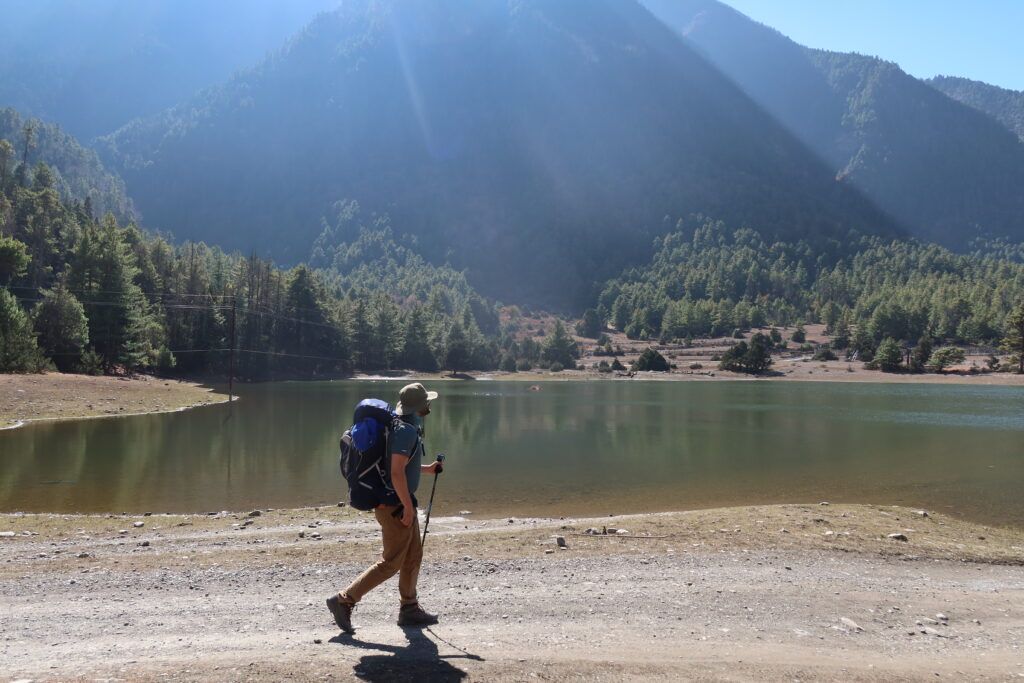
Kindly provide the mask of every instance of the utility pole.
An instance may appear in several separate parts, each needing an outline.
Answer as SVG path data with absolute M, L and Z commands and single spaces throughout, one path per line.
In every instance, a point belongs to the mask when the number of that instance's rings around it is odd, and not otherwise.
M 229 409 L 233 400 L 233 382 L 235 363 L 236 333 L 236 312 L 237 300 L 232 297 L 232 304 L 230 326 L 231 346 L 229 356 Z

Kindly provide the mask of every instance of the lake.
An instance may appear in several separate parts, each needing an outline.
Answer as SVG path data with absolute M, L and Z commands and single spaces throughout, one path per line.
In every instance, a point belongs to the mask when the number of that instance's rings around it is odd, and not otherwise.
M 468 509 L 476 516 L 549 516 L 623 513 L 765 503 L 830 501 L 898 504 L 937 510 L 980 522 L 1024 526 L 1024 390 L 1015 387 L 840 383 L 595 381 L 538 383 L 539 392 L 522 382 L 451 381 L 431 385 L 442 394 L 425 426 L 428 453 L 447 452 L 450 465 L 439 481 L 435 510 L 444 515 Z M 71 512 L 194 512 L 333 504 L 346 497 L 337 464 L 337 442 L 358 399 L 372 395 L 394 401 L 402 382 L 343 381 L 239 386 L 239 402 L 165 415 L 39 423 L 0 433 L 0 510 Z M 419 494 L 424 506 L 428 487 Z

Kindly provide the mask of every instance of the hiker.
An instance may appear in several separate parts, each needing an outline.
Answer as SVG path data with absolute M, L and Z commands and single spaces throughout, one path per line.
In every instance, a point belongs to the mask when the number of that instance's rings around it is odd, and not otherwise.
M 395 411 L 399 417 L 388 441 L 391 455 L 390 476 L 395 495 L 375 508 L 374 513 L 382 531 L 383 551 L 380 559 L 365 571 L 343 591 L 327 600 L 327 605 L 340 629 L 350 634 L 355 632 L 350 619 L 353 609 L 366 593 L 398 573 L 401 604 L 398 621 L 399 626 L 428 626 L 438 623 L 437 617 L 428 613 L 419 606 L 417 598 L 417 581 L 422 559 L 422 546 L 416 509 L 417 503 L 415 496 L 421 473 L 438 474 L 441 464 L 423 465 L 423 419 L 430 414 L 430 403 L 438 397 L 437 392 L 427 391 L 419 382 L 402 387 Z

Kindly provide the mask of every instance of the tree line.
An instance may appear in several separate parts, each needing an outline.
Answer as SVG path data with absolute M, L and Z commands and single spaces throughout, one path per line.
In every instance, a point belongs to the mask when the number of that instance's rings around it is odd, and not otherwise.
M 388 225 L 361 230 L 353 242 L 333 246 L 349 258 L 344 264 L 322 263 L 282 269 L 262 257 L 230 254 L 202 243 L 175 244 L 132 223 L 119 224 L 112 214 L 95 217 L 90 202 L 61 199 L 51 169 L 41 162 L 28 169 L 28 151 L 23 158 L 4 156 L 0 169 L 0 371 L 35 371 L 46 367 L 94 373 L 150 370 L 191 375 L 224 375 L 234 355 L 236 376 L 243 378 L 310 377 L 398 368 L 471 370 L 496 368 L 508 350 L 500 345 L 497 307 L 476 294 L 458 271 L 430 265 L 395 240 Z
M 604 320 L 634 339 L 657 339 L 665 342 L 704 337 L 737 336 L 743 330 L 808 322 L 824 323 L 839 350 L 851 350 L 854 357 L 871 363 L 882 346 L 890 356 L 892 347 L 938 349 L 944 345 L 1000 345 L 1013 355 L 1011 362 L 1020 365 L 1020 348 L 1014 343 L 1015 325 L 1024 308 L 1024 264 L 1012 257 L 1020 251 L 1002 243 L 990 252 L 977 249 L 971 254 L 957 254 L 935 244 L 861 236 L 847 242 L 769 242 L 752 229 L 729 230 L 723 223 L 700 219 L 691 226 L 680 221 L 675 232 L 655 241 L 655 255 L 648 266 L 631 269 L 605 285 L 595 308 L 584 315 L 582 327 L 598 328 Z M 939 357 L 948 360 L 950 351 Z

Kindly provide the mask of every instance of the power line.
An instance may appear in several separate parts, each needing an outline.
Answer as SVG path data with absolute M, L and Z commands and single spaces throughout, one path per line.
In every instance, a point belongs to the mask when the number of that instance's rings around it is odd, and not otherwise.
M 321 360 L 332 361 L 340 363 L 348 363 L 349 359 L 344 358 L 320 356 L 282 352 L 265 351 L 249 349 L 236 349 L 236 353 L 249 353 L 259 355 L 265 355 L 283 357 Z M 168 350 L 168 352 L 174 354 L 229 352 L 231 348 L 220 348 L 216 349 L 190 349 Z M 49 356 L 76 356 L 82 354 L 74 352 L 61 352 L 63 353 L 46 354 Z
M 163 308 L 176 310 L 180 309 L 195 310 L 228 310 L 231 306 L 212 306 L 197 304 L 165 304 Z M 116 307 L 124 307 L 125 304 L 117 302 L 91 301 L 80 301 L 81 305 Z M 21 302 L 34 303 L 43 302 L 45 298 L 14 297 Z
M 184 298 L 189 297 L 197 297 L 219 299 L 234 299 L 243 298 L 242 295 L 194 293 L 181 294 L 172 292 L 147 293 L 140 289 L 139 291 L 145 296 L 176 297 Z M 130 293 L 123 290 L 110 290 L 76 289 L 64 288 L 69 292 L 77 294 L 101 294 L 122 295 Z M 40 287 L 8 285 L 7 289 L 15 289 L 33 291 L 44 288 Z

